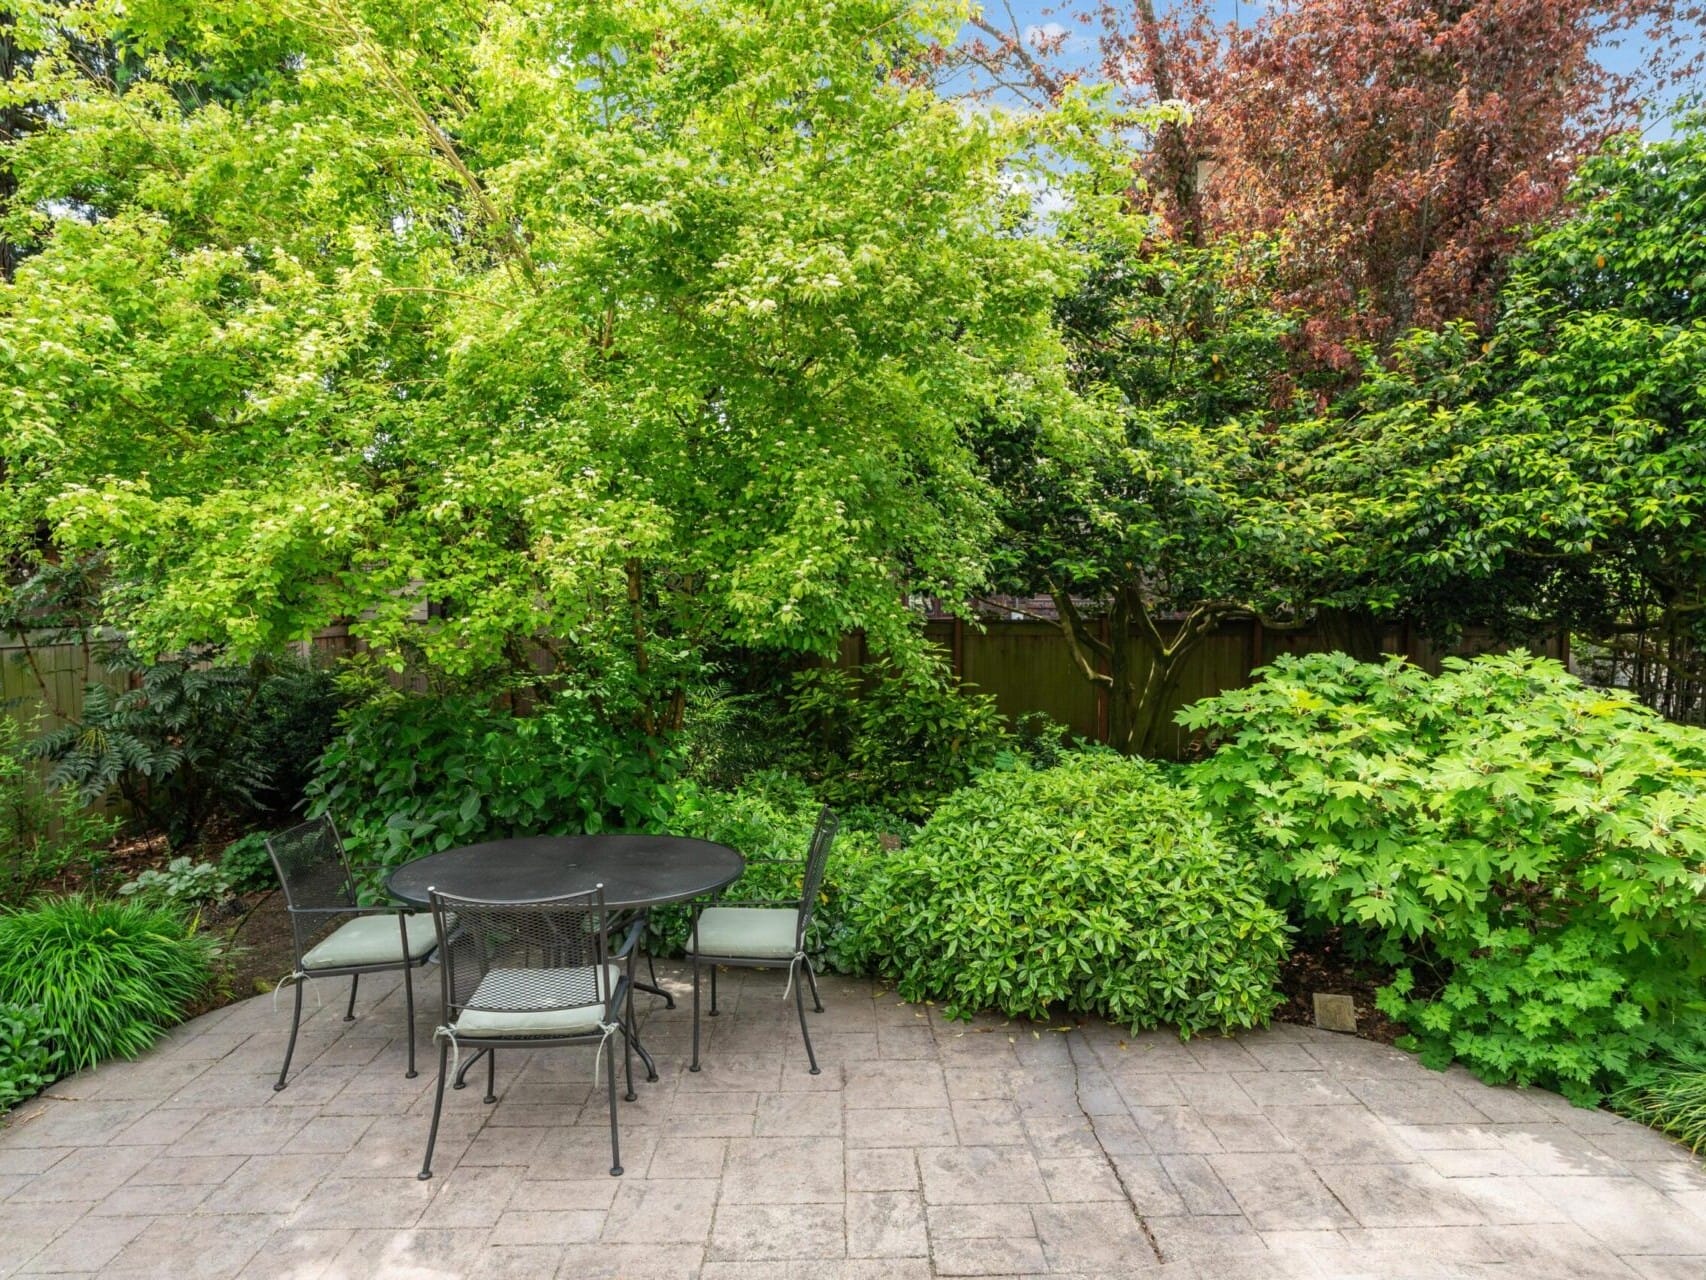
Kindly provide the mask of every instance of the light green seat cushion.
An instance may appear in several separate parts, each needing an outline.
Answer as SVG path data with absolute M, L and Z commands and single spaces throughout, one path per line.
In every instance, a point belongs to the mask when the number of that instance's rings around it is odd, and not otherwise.
M 464 1008 L 451 1028 L 458 1037 L 561 1036 L 597 1033 L 606 1013 L 593 965 L 566 969 L 494 969 L 483 978 L 467 1002 L 471 1006 L 492 1005 L 562 1004 L 570 1007 L 512 1011 L 484 1008 Z M 613 992 L 624 975 L 619 965 L 605 964 L 605 993 Z
M 799 912 L 792 908 L 710 907 L 701 913 L 695 939 L 690 940 L 688 950 L 704 956 L 764 959 L 791 959 L 794 955 Z
M 307 952 L 302 959 L 304 970 L 357 967 L 390 963 L 401 964 L 404 960 L 396 915 L 362 915 L 346 922 Z M 421 913 L 403 916 L 407 935 L 407 960 L 419 960 L 437 945 L 437 934 L 430 914 Z

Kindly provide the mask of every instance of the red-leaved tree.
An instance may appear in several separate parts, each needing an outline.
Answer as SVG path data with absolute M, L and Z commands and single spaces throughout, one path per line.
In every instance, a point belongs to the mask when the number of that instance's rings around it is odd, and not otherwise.
M 1310 355 L 1334 365 L 1349 363 L 1348 341 L 1384 341 L 1411 327 L 1467 317 L 1485 321 L 1507 259 L 1529 229 L 1556 211 L 1574 167 L 1610 134 L 1638 124 L 1643 103 L 1661 103 L 1699 69 L 1703 17 L 1695 0 L 1276 0 L 1243 25 L 1216 26 L 1207 0 L 1107 2 L 1082 21 L 1099 27 L 1102 71 L 1134 103 L 1177 98 L 1195 109 L 1190 122 L 1164 127 L 1135 163 L 1145 183 L 1136 198 L 1186 241 L 1277 230 L 1286 236 L 1281 302 L 1303 310 Z M 1027 39 L 986 19 L 972 56 L 1046 95 L 1060 92 L 1062 39 Z

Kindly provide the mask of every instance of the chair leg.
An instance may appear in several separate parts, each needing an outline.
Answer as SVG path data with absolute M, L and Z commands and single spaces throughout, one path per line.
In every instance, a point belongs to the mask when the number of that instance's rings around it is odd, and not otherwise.
M 415 1009 L 412 982 L 413 967 L 406 965 L 404 969 L 408 1051 L 408 1067 L 405 1078 L 413 1079 L 418 1077 L 416 1062 L 416 1046 Z
M 625 1100 L 632 1102 L 636 1100 L 637 1096 L 634 1088 L 632 1039 L 625 1028 L 622 1035 L 624 1046 L 624 1062 L 626 1086 Z
M 303 988 L 306 978 L 298 977 L 294 979 L 294 1006 L 291 1029 L 283 1064 L 278 1080 L 274 1086 L 274 1091 L 280 1091 L 285 1088 L 289 1069 L 297 1041 L 303 1002 Z
M 810 1065 L 810 1074 L 821 1074 L 816 1060 L 807 1025 L 804 997 L 804 983 L 795 982 L 794 991 L 799 1019 Z M 797 965 L 804 961 L 796 961 Z
M 442 1041 L 440 1045 L 440 1060 L 434 1107 L 426 1150 L 421 1172 L 417 1175 L 419 1180 L 427 1180 L 432 1177 L 431 1162 L 439 1126 L 444 1096 L 450 1046 L 448 1041 Z
M 693 989 L 693 1014 L 692 1053 L 689 1071 L 696 1072 L 700 1070 L 699 1056 L 700 1052 L 700 998 L 699 961 L 696 953 L 693 957 L 692 973 Z
M 617 1099 L 616 1095 L 615 1048 L 607 1036 L 604 1043 L 604 1049 L 606 1060 L 611 1137 L 612 1159 L 611 1176 L 621 1176 L 623 1172 L 619 1149 Z
M 710 967 L 710 999 L 709 1016 L 713 1017 L 718 1016 L 717 999 L 718 977 L 718 966 L 713 963 Z
M 814 1004 L 814 1011 L 820 1013 L 824 1010 L 815 980 L 815 975 L 809 959 L 805 961 L 805 971 L 810 986 Z
M 483 1101 L 488 1105 L 493 1104 L 497 1101 L 495 1093 L 495 1050 L 488 1050 L 488 1087 Z
M 352 974 L 349 1001 L 343 1021 L 354 1021 L 354 1011 L 359 981 L 359 974 Z

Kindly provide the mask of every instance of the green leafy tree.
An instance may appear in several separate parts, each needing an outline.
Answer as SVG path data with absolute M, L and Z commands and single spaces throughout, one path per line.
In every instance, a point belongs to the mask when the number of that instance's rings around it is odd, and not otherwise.
M 942 102 L 905 73 L 959 18 L 955 6 L 878 0 L 790 9 L 732 0 L 545 4 L 262 0 L 231 8 L 165 1 L 140 7 L 34 4 L 32 85 L 53 97 L 54 121 L 14 150 L 20 228 L 34 252 L 0 297 L 1 530 L 14 557 L 56 548 L 104 553 L 103 607 L 147 655 L 207 642 L 245 659 L 342 617 L 391 666 L 413 665 L 461 682 L 548 684 L 568 677 L 609 690 L 607 715 L 662 729 L 679 719 L 681 680 L 706 642 L 825 651 L 853 627 L 903 655 L 917 640 L 906 592 L 962 598 L 982 580 L 988 498 L 961 433 L 980 417 L 1034 412 L 1068 394 L 1049 308 L 1073 275 L 1068 255 L 1013 233 L 1026 202 L 1005 175 L 1024 128 Z M 151 77 L 116 86 L 72 75 L 68 33 L 106 35 L 149 66 Z M 176 91 L 210 69 L 241 68 L 218 97 Z
M 1387 368 L 1371 368 L 1361 387 L 1303 433 L 1301 485 L 1323 497 L 1341 495 L 1345 538 L 1368 548 L 1371 578 L 1407 584 L 1413 611 L 1436 622 L 1493 621 L 1514 632 L 1570 628 L 1612 646 L 1647 635 L 1690 641 L 1706 606 L 1706 466 L 1702 466 L 1706 409 L 1706 244 L 1698 233 L 1699 210 L 1706 205 L 1706 119 L 1694 114 L 1666 140 L 1619 139 L 1581 169 L 1570 219 L 1536 237 L 1513 267 L 1496 329 L 1484 337 L 1466 324 L 1406 337 Z
M 1156 754 L 1170 732 L 1179 681 L 1204 640 L 1229 618 L 1256 616 L 1285 627 L 1361 601 L 1353 549 L 1335 539 L 1333 504 L 1316 505 L 1292 483 L 1297 461 L 1289 425 L 1303 415 L 1303 403 L 1286 370 L 1292 320 L 1268 304 L 1272 248 L 1261 243 L 1194 248 L 1174 241 L 1103 242 L 1099 267 L 1060 309 L 1081 391 L 1105 405 L 1114 426 L 1019 422 L 994 428 L 986 435 L 985 460 L 1004 500 L 1003 586 L 1050 595 L 1073 662 L 1087 679 L 1108 689 L 1110 742 L 1123 753 Z

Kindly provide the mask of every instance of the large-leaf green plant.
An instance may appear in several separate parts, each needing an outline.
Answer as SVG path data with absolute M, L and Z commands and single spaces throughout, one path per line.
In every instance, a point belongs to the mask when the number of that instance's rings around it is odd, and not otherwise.
M 1218 751 L 1193 770 L 1200 795 L 1257 858 L 1279 901 L 1306 922 L 1338 929 L 1397 972 L 1380 1001 L 1389 1014 L 1403 1019 L 1430 1066 L 1460 1060 L 1488 1080 L 1547 1084 L 1584 1103 L 1638 1075 L 1654 1053 L 1699 1054 L 1706 1040 L 1706 732 L 1665 722 L 1621 692 L 1589 688 L 1552 661 L 1519 653 L 1448 661 L 1436 677 L 1398 659 L 1367 665 L 1337 654 L 1280 659 L 1255 686 L 1197 703 L 1179 718 L 1219 742 Z

